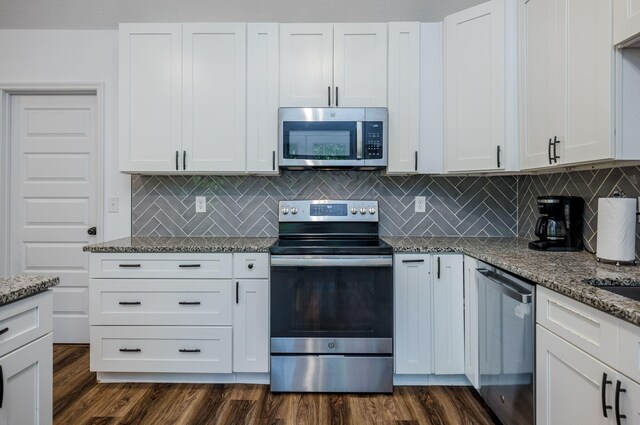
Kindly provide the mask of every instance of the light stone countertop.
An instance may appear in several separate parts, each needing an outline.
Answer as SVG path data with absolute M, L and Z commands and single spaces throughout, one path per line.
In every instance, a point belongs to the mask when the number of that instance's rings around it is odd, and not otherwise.
M 277 239 L 270 237 L 128 237 L 86 246 L 82 250 L 97 253 L 173 253 L 180 252 L 201 253 L 268 252 Z
M 59 284 L 59 278 L 57 277 L 42 275 L 34 275 L 22 274 L 5 277 L 0 277 L 0 306 L 22 299 L 46 290 L 51 287 Z
M 639 326 L 640 326 L 640 302 L 610 292 L 592 285 L 617 285 L 640 286 L 640 266 L 620 266 L 598 263 L 595 256 L 585 251 L 577 252 L 555 252 L 535 251 L 528 248 L 528 240 L 517 238 L 389 237 L 382 238 L 391 245 L 396 253 L 422 253 L 454 252 L 463 253 L 517 275 L 576 300 Z

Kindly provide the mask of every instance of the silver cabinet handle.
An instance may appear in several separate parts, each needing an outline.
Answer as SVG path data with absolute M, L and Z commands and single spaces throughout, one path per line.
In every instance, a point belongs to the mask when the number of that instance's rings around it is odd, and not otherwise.
M 498 285 L 499 290 L 505 295 L 523 304 L 530 304 L 532 301 L 532 294 L 528 293 L 522 292 L 508 279 L 490 270 L 484 269 L 477 269 L 477 272 L 484 276 L 488 280 Z

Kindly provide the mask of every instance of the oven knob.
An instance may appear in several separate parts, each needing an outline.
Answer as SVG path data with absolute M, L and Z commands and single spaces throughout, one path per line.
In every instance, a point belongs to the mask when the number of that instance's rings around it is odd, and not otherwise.
M 355 215 L 357 212 L 357 208 L 353 207 L 351 209 L 351 214 Z
M 328 348 L 332 349 L 335 348 L 335 343 L 334 341 L 330 341 L 328 344 Z
M 360 214 L 362 214 L 362 215 L 366 214 L 367 210 L 365 208 L 361 208 L 360 210 Z
M 295 208 L 291 208 L 291 212 L 293 215 L 297 214 L 297 208 L 293 207 Z
M 285 207 L 286 208 L 282 208 L 282 212 L 285 216 L 286 215 L 289 213 L 289 209 Z
M 369 212 L 371 215 L 375 214 L 376 210 L 375 208 L 369 208 Z

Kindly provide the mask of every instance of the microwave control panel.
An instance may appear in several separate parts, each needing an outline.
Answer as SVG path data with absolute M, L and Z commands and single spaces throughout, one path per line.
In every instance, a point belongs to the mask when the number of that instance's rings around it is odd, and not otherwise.
M 364 138 L 364 159 L 379 159 L 383 158 L 383 122 L 379 121 L 365 121 Z

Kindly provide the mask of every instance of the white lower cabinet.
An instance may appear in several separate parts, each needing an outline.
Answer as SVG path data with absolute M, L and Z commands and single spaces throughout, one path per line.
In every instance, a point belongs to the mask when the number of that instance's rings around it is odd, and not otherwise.
M 609 408 L 605 419 L 602 408 L 602 386 L 605 379 L 610 382 L 605 390 L 606 402 L 612 406 L 614 402 L 613 396 L 616 372 L 612 369 L 539 325 L 536 325 L 537 332 L 536 353 L 537 358 L 536 375 L 536 387 L 537 425 L 552 425 L 579 424 L 583 425 L 614 424 L 614 412 Z
M 464 373 L 463 264 L 463 255 L 451 254 L 434 255 L 428 254 L 397 254 L 394 259 L 395 311 L 395 373 L 411 375 L 455 375 Z
M 0 307 L 0 326 L 2 333 L 0 340 L 0 425 L 50 425 L 52 421 L 52 375 L 53 371 L 52 334 L 52 290 L 44 292 Z
M 90 370 L 98 372 L 98 380 L 109 381 L 148 380 L 154 381 L 189 380 L 201 382 L 238 381 L 237 373 L 267 374 L 269 367 L 269 257 L 267 253 L 217 254 L 184 254 L 158 253 L 141 254 L 93 253 L 91 260 L 90 302 L 91 342 Z
M 233 372 L 269 372 L 269 281 L 265 279 L 245 280 L 236 281 L 237 288 L 235 304 L 233 310 Z

